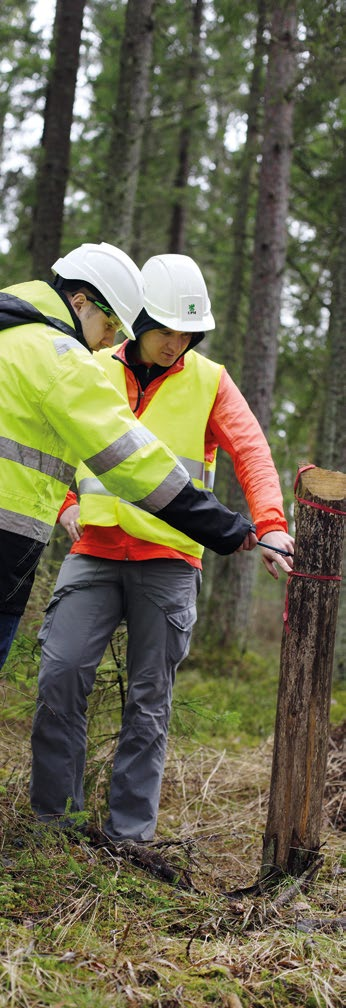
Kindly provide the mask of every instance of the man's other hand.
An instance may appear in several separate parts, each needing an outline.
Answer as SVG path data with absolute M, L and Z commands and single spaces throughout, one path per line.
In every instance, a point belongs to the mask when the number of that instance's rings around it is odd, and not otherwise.
M 262 549 L 262 560 L 269 574 L 278 580 L 278 573 L 276 563 L 284 572 L 289 574 L 293 568 L 294 540 L 291 535 L 283 531 L 272 531 L 264 535 L 261 539 L 262 544 L 267 543 L 272 547 L 276 547 L 287 551 L 292 555 L 287 557 L 269 550 Z
M 60 517 L 59 523 L 63 526 L 73 543 L 78 542 L 83 534 L 83 528 L 79 523 L 79 519 L 80 509 L 78 503 L 65 509 Z

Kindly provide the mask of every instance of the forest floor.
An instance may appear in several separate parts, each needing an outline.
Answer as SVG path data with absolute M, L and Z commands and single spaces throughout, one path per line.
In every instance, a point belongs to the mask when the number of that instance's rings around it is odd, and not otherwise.
M 30 636 L 19 638 L 8 661 L 0 693 L 1 740 L 0 749 L 0 1008 L 262 1008 L 340 1008 L 345 1003 L 344 934 L 346 923 L 345 890 L 346 871 L 344 786 L 345 774 L 345 691 L 340 684 L 333 688 L 329 753 L 318 868 L 311 878 L 286 879 L 270 894 L 250 889 L 258 881 L 268 803 L 278 669 L 278 649 L 265 658 L 252 651 L 237 659 L 229 655 L 232 678 L 224 655 L 218 669 L 195 648 L 178 676 L 156 842 L 146 846 L 142 860 L 129 851 L 96 850 L 83 836 L 81 821 L 76 822 L 76 837 L 71 841 L 51 827 L 38 827 L 29 807 L 30 729 L 37 683 L 37 663 Z M 100 829 L 106 811 L 112 752 L 120 718 L 120 692 L 116 682 L 123 669 L 121 634 L 113 654 L 106 655 L 90 707 L 90 741 L 85 781 L 88 821 Z

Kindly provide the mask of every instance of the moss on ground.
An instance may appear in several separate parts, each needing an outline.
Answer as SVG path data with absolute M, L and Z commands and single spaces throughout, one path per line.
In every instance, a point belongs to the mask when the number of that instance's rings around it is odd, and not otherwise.
M 258 877 L 268 798 L 277 684 L 277 652 L 211 655 L 195 650 L 178 675 L 158 828 L 159 850 L 176 871 L 177 878 L 190 880 L 191 889 L 169 884 L 120 856 L 94 850 L 82 836 L 80 820 L 75 823 L 80 842 L 72 842 L 52 828 L 38 827 L 29 807 L 28 786 L 30 771 L 29 733 L 36 689 L 37 663 L 29 637 L 19 640 L 5 671 L 1 696 L 3 731 L 0 748 L 0 1008 L 208 1008 L 341 1008 L 343 1001 L 343 928 L 345 868 L 341 828 L 341 777 L 344 695 L 340 685 L 333 690 L 332 717 L 340 723 L 333 744 L 322 825 L 323 865 L 307 891 L 301 890 L 286 904 L 275 906 L 275 896 L 232 895 L 233 890 L 250 886 Z M 87 815 L 99 826 L 106 810 L 112 755 L 122 712 L 113 656 L 106 654 L 90 713 L 90 740 L 86 778 Z

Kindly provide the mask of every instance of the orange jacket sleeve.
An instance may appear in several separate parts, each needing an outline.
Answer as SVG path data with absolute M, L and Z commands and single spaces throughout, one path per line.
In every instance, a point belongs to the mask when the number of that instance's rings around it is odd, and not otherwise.
M 57 522 L 59 522 L 61 516 L 66 509 L 71 506 L 79 503 L 77 495 L 73 491 L 69 490 L 63 503 L 58 513 Z
M 230 455 L 234 466 L 236 476 L 241 486 L 249 507 L 252 519 L 256 525 L 258 539 L 268 532 L 274 530 L 287 530 L 287 524 L 284 513 L 282 496 L 278 474 L 274 465 L 270 449 L 261 427 L 242 394 L 227 372 L 223 369 L 218 391 L 209 419 L 206 441 L 206 449 L 216 443 Z

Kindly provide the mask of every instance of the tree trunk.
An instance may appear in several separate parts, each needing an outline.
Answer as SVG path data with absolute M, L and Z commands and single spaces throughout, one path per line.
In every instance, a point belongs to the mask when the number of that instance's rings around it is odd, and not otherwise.
M 217 355 L 217 359 L 221 360 L 235 381 L 241 381 L 243 362 L 243 329 L 240 316 L 244 293 L 246 262 L 248 251 L 248 219 L 251 185 L 255 185 L 253 176 L 256 169 L 256 156 L 259 151 L 259 142 L 261 103 L 263 95 L 263 57 L 265 49 L 263 34 L 265 26 L 265 19 L 267 0 L 257 0 L 257 20 L 256 41 L 254 49 L 253 64 L 247 108 L 247 134 L 242 156 L 236 203 L 231 233 L 232 248 L 225 322 L 220 338 L 217 331 L 212 340 L 212 346 Z
M 295 44 L 296 20 L 295 2 L 277 6 L 273 14 L 271 29 L 271 38 L 265 94 L 264 135 L 255 234 L 254 258 L 247 331 L 244 343 L 244 358 L 242 391 L 266 434 L 269 427 L 276 366 L 281 297 L 286 250 L 286 229 L 292 144 L 293 106 L 292 88 L 296 64 L 294 48 Z M 245 570 L 242 557 L 236 555 L 229 558 L 217 558 L 214 565 L 214 580 L 222 589 L 211 593 L 219 602 L 216 625 L 218 642 L 225 644 L 233 640 L 241 647 L 245 645 L 256 567 L 258 556 L 248 556 Z M 244 501 L 236 480 L 232 477 L 226 502 L 231 509 L 244 511 Z
M 297 497 L 302 499 L 298 506 L 295 557 L 295 573 L 288 579 L 284 627 L 282 639 L 281 663 L 268 817 L 265 833 L 262 866 L 262 877 L 283 871 L 298 877 L 310 865 L 320 847 L 320 833 L 327 755 L 333 654 L 342 563 L 344 524 L 342 514 L 346 508 L 346 475 L 317 468 L 311 468 L 301 473 L 298 483 Z
M 51 69 L 48 81 L 41 154 L 37 174 L 36 197 L 33 218 L 31 243 L 33 275 L 45 279 L 51 279 L 50 267 L 59 255 L 63 220 L 64 201 L 69 169 L 70 138 L 76 82 L 79 63 L 79 53 L 85 0 L 57 0 L 51 52 Z
M 191 45 L 187 63 L 186 76 L 186 94 L 178 150 L 178 162 L 174 185 L 173 205 L 168 246 L 170 252 L 183 254 L 185 246 L 186 212 L 186 189 L 190 166 L 190 150 L 193 137 L 197 97 L 197 88 L 200 70 L 199 52 L 201 29 L 203 13 L 203 0 L 196 0 L 192 5 L 192 22 Z
M 296 67 L 295 45 L 296 33 L 296 5 L 294 1 L 277 6 L 273 13 L 265 98 L 264 137 L 255 232 L 254 261 L 250 296 L 248 326 L 245 341 L 245 362 L 242 389 L 264 432 L 268 432 L 271 414 L 273 388 L 275 379 L 282 289 L 286 257 L 287 233 L 286 223 L 288 210 L 289 183 L 292 153 L 293 119 L 293 86 Z
M 332 269 L 332 293 L 328 339 L 329 357 L 322 438 L 317 459 L 318 463 L 327 467 L 346 471 L 346 432 L 345 409 L 346 363 L 345 321 L 346 315 L 346 193 L 345 186 L 341 186 L 341 200 L 337 198 L 338 233 L 334 255 L 334 261 Z M 337 628 L 334 665 L 335 673 L 342 680 L 346 675 L 346 585 L 344 581 L 341 587 L 339 606 L 339 618 Z M 345 178 L 346 168 L 346 131 L 343 131 L 343 148 L 340 163 L 340 178 Z M 344 553 L 344 568 L 346 563 L 346 552 Z
M 134 212 L 147 101 L 149 74 L 151 64 L 153 37 L 153 24 L 152 17 L 154 0 L 128 0 L 126 12 L 125 31 L 121 52 L 117 100 L 113 112 L 103 205 L 101 231 L 103 239 L 114 242 L 129 253 L 132 253 Z

